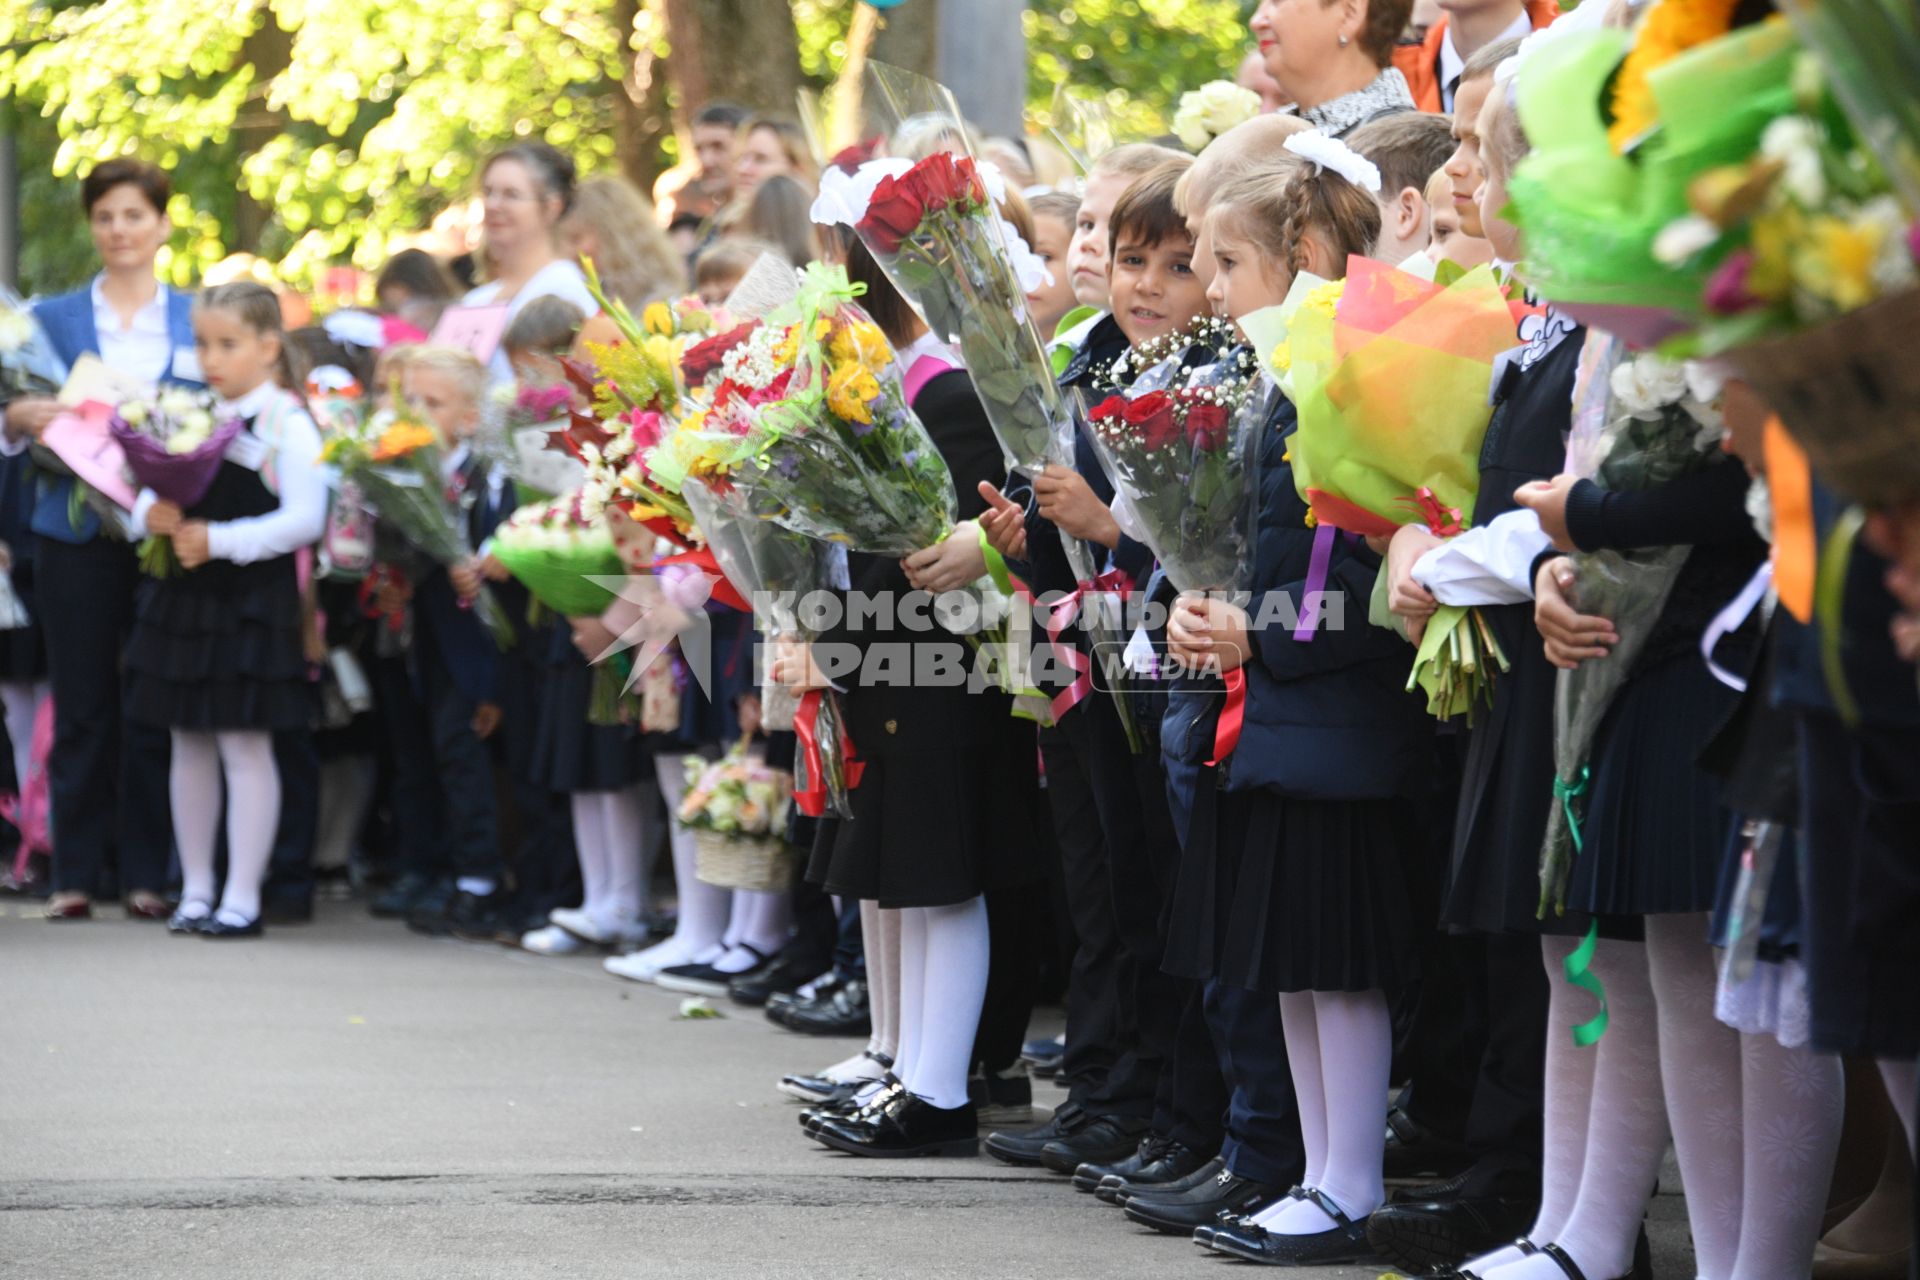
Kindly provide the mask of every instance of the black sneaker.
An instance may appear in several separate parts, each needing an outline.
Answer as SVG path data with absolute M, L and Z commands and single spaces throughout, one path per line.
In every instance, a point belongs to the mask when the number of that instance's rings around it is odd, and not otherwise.
M 376 917 L 409 919 L 416 910 L 443 906 L 452 893 L 452 886 L 443 880 L 416 872 L 408 872 L 371 899 L 368 910 Z
M 478 895 L 465 891 L 456 891 L 443 907 L 437 910 L 429 906 L 418 908 L 408 916 L 408 927 L 414 931 L 434 936 L 449 936 L 472 941 L 492 941 L 495 935 L 500 912 L 505 903 L 506 895 L 498 891 L 485 895 Z

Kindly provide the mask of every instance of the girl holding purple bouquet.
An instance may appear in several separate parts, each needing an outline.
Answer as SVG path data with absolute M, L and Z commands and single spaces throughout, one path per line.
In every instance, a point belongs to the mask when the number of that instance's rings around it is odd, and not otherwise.
M 143 583 L 126 658 L 131 719 L 170 730 L 173 748 L 170 780 L 174 833 L 182 867 L 183 893 L 168 928 L 217 939 L 260 935 L 260 895 L 279 820 L 281 786 L 273 749 L 273 731 L 306 728 L 310 717 L 295 552 L 317 540 L 324 528 L 328 491 L 318 467 L 319 433 L 300 401 L 277 380 L 287 373 L 279 305 L 272 290 L 244 281 L 203 291 L 193 311 L 195 345 L 209 386 L 221 397 L 215 417 L 242 421 L 201 499 L 185 508 L 145 490 L 132 512 L 133 533 L 170 537 L 181 575 Z M 224 773 L 229 865 L 224 891 L 216 900 L 215 851 Z

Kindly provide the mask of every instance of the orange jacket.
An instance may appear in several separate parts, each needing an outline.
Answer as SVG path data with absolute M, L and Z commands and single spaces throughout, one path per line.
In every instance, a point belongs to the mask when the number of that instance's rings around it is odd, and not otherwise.
M 1422 111 L 1438 113 L 1444 110 L 1438 72 L 1440 53 L 1448 19 L 1444 14 L 1427 32 L 1422 43 L 1398 45 L 1393 54 L 1393 63 L 1405 76 L 1417 108 Z M 1555 0 L 1526 0 L 1526 14 L 1535 30 L 1547 26 L 1559 16 L 1560 10 Z

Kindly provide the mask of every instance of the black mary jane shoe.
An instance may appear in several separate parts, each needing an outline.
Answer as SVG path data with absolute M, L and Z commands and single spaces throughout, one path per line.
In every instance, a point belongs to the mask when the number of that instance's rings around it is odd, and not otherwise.
M 185 913 L 189 902 L 182 902 L 166 921 L 166 928 L 169 934 L 177 936 L 186 936 L 198 934 L 206 924 L 212 921 L 213 915 L 210 904 L 199 904 L 210 907 L 206 915 L 189 915 Z
M 1255 1220 L 1274 1205 L 1281 1202 L 1304 1199 L 1307 1195 L 1303 1188 L 1295 1186 L 1279 1199 L 1256 1205 L 1245 1211 L 1222 1210 L 1213 1223 L 1196 1228 L 1193 1237 L 1194 1244 L 1204 1248 L 1213 1249 L 1218 1235 L 1224 1231 L 1233 1231 L 1257 1237 L 1266 1233 Z
M 1355 1223 L 1325 1193 L 1313 1188 L 1295 1188 L 1288 1196 L 1310 1200 L 1337 1224 L 1332 1229 L 1308 1234 L 1281 1234 L 1257 1227 L 1217 1229 L 1210 1247 L 1219 1252 L 1266 1265 L 1297 1266 L 1354 1263 L 1372 1256 L 1366 1241 L 1364 1222 Z
M 219 940 L 263 937 L 264 929 L 261 919 L 256 917 L 241 925 L 232 925 L 220 920 L 217 914 L 203 921 L 195 932 L 202 938 Z
M 1419 1272 L 1414 1280 L 1483 1280 L 1479 1273 L 1458 1264 L 1439 1264 Z M 1524 1236 L 1511 1241 L 1511 1246 L 1519 1251 L 1522 1257 L 1528 1257 L 1541 1252 L 1540 1247 Z
M 976 1111 L 971 1104 L 955 1108 L 939 1108 L 902 1089 L 879 1108 L 865 1113 L 871 1118 L 825 1121 L 814 1133 L 815 1138 L 832 1149 L 860 1156 L 884 1158 L 915 1158 L 933 1156 L 976 1156 L 980 1150 Z

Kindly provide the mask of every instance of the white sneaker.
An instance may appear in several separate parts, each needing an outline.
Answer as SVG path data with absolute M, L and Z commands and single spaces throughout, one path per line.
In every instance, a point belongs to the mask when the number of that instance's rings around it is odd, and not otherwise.
M 562 928 L 551 925 L 527 933 L 520 938 L 520 945 L 523 950 L 534 954 L 559 956 L 576 954 L 587 949 L 588 944 Z
M 653 983 L 663 969 L 688 963 L 689 958 L 671 939 L 651 948 L 622 956 L 609 957 L 603 963 L 604 970 L 615 976 L 638 982 Z
M 612 935 L 599 927 L 590 913 L 583 908 L 554 908 L 549 915 L 550 924 L 584 943 L 600 946 L 608 946 L 612 940 Z

